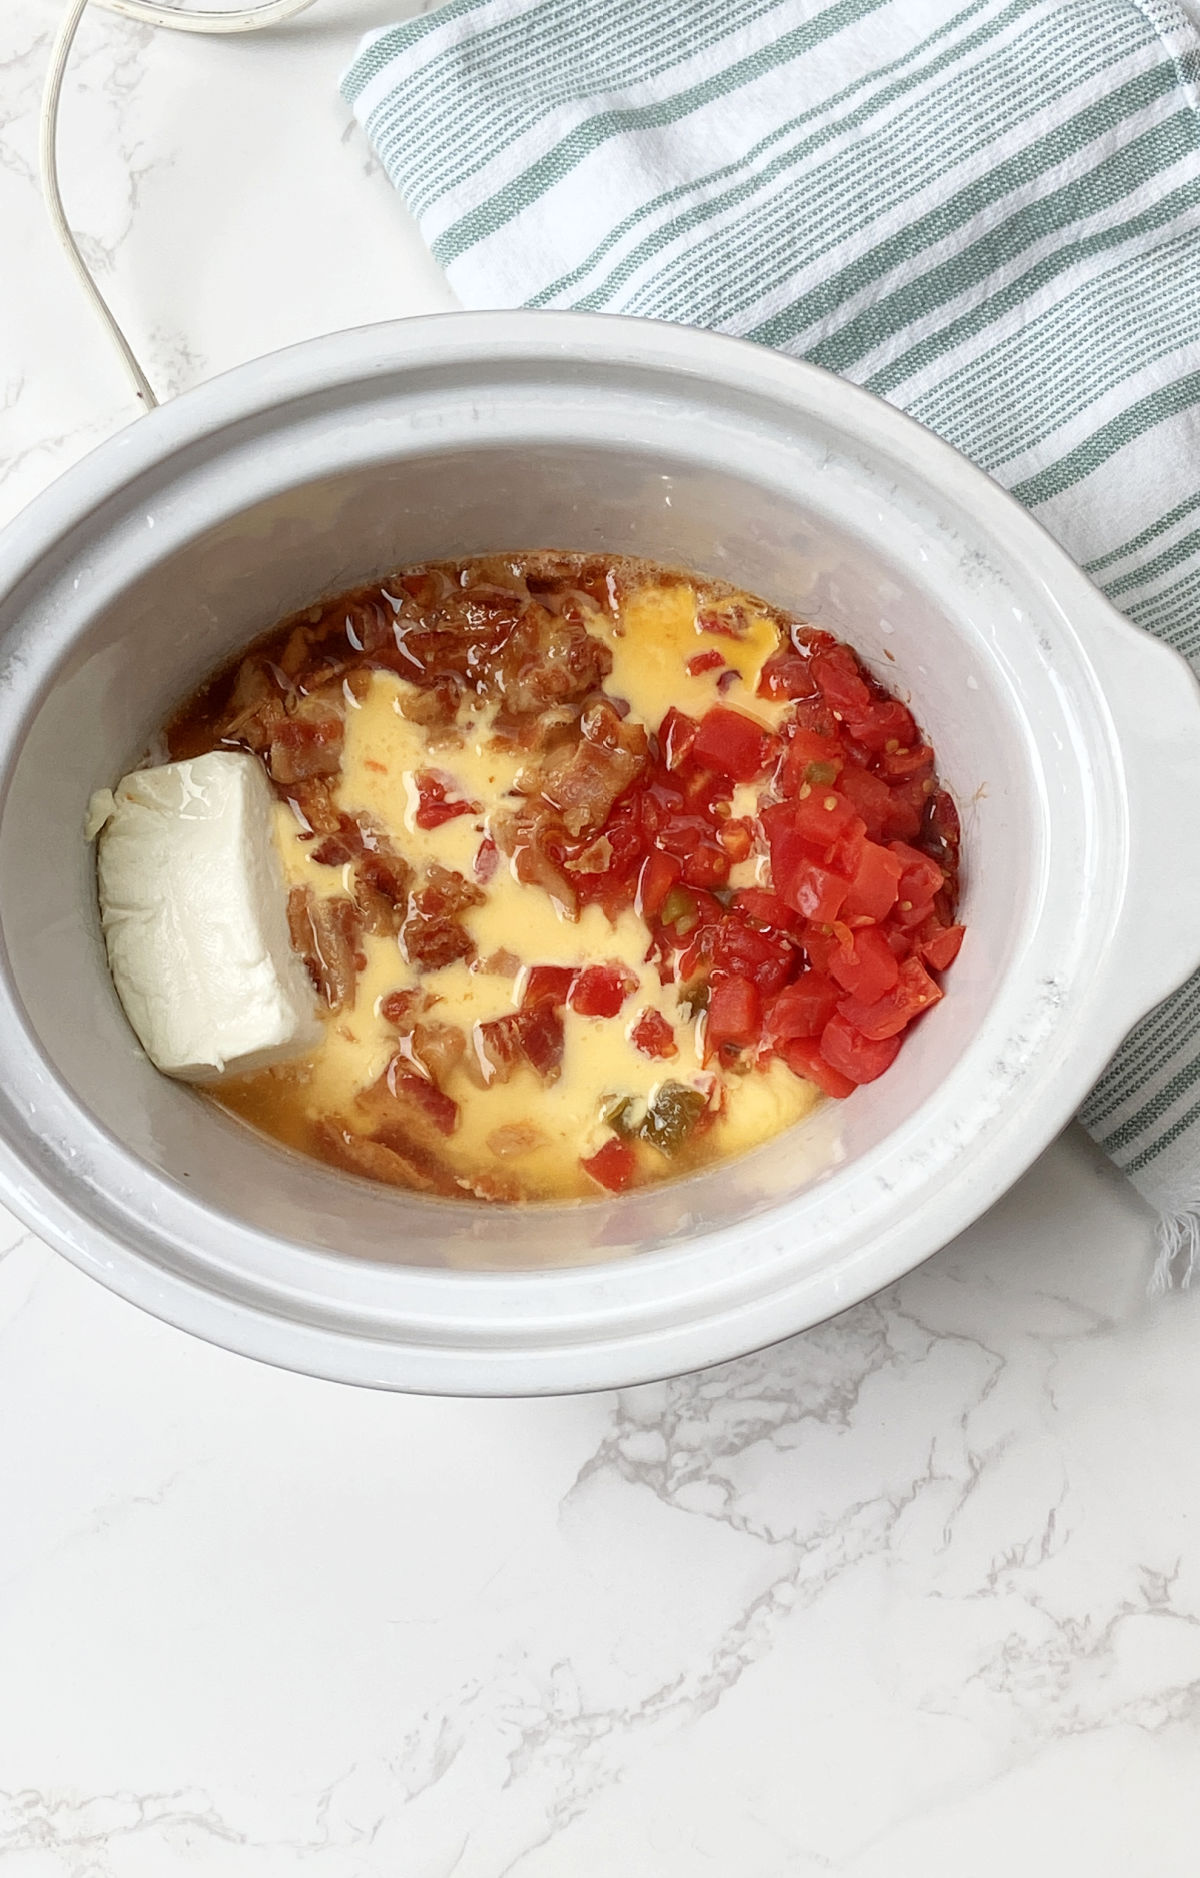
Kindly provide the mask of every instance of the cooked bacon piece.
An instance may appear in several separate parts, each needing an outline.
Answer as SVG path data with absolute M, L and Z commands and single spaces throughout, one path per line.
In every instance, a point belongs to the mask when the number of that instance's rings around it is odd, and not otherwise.
M 379 1004 L 379 1012 L 384 1021 L 398 1027 L 407 1027 L 413 1020 L 418 1010 L 424 1007 L 424 993 L 415 988 L 396 990 L 385 995 Z
M 405 1145 L 393 1145 L 355 1133 L 346 1127 L 340 1118 L 322 1118 L 317 1125 L 316 1133 L 318 1148 L 324 1158 L 341 1169 L 377 1181 L 422 1192 L 454 1192 L 454 1183 L 446 1170 L 438 1168 L 433 1160 L 406 1150 Z
M 564 1029 L 561 1009 L 543 1003 L 476 1025 L 474 1034 L 477 1062 L 485 1086 L 507 1081 L 522 1059 L 546 1081 L 556 1080 L 560 1072 L 564 1046 Z
M 409 892 L 412 878 L 412 868 L 384 839 L 377 846 L 365 849 L 356 864 L 356 876 L 361 882 L 386 898 L 393 907 L 404 908 Z
M 492 834 L 498 848 L 510 861 L 517 878 L 523 883 L 542 887 L 563 909 L 567 917 L 574 918 L 577 908 L 577 892 L 559 864 L 567 833 L 544 802 L 533 802 L 493 816 L 491 823 Z
M 260 754 L 265 753 L 277 731 L 286 720 L 284 696 L 270 661 L 261 656 L 252 655 L 243 660 L 233 684 L 226 709 L 216 729 L 219 740 L 240 742 Z
M 479 1081 L 486 1087 L 505 1082 L 509 1079 L 522 1057 L 521 1041 L 522 1013 L 517 1012 L 475 1025 L 474 1042 Z
M 334 802 L 328 782 L 323 779 L 316 778 L 299 783 L 286 791 L 286 797 L 295 812 L 316 837 L 323 837 L 337 833 L 341 827 L 342 817 Z
M 326 836 L 312 851 L 311 858 L 320 865 L 343 866 L 356 860 L 363 853 L 363 835 L 358 823 L 350 816 L 343 814 L 339 816 L 339 826 L 335 832 Z
M 459 1027 L 436 1020 L 425 1020 L 402 1025 L 398 1053 L 417 1075 L 442 1088 L 449 1073 L 462 1061 L 466 1050 L 466 1036 Z
M 612 653 L 577 620 L 552 613 L 534 601 L 525 611 L 506 640 L 493 682 L 495 694 L 509 713 L 516 715 L 540 713 L 550 706 L 581 698 L 598 687 L 612 668 Z
M 486 897 L 481 890 L 459 873 L 432 862 L 428 867 L 424 886 L 409 895 L 408 912 L 400 931 L 401 943 L 408 961 L 429 970 L 439 969 L 459 958 L 472 958 L 476 951 L 475 941 L 461 923 L 461 915 L 470 908 L 483 902 Z
M 307 887 L 292 887 L 288 903 L 288 921 L 292 945 L 304 960 L 317 991 L 331 1010 L 337 1011 L 354 1005 L 357 973 L 366 963 L 359 949 L 362 929 L 358 912 L 352 901 L 342 897 L 318 898 Z
M 581 738 L 573 745 L 550 754 L 539 779 L 540 793 L 560 815 L 569 833 L 577 838 L 602 826 L 618 797 L 625 793 L 647 765 L 649 743 L 643 726 L 624 722 L 606 700 L 586 709 L 580 720 Z
M 377 934 L 393 934 L 398 931 L 411 880 L 411 867 L 393 848 L 385 835 L 364 818 L 356 819 L 342 813 L 336 832 L 328 835 L 313 849 L 312 857 L 317 863 L 333 866 L 355 866 L 353 896 L 365 930 Z
M 464 815 L 481 813 L 481 805 L 459 795 L 449 796 L 448 791 L 458 789 L 452 776 L 443 771 L 423 770 L 416 773 L 414 780 L 419 804 L 414 818 L 417 827 L 429 831 L 448 821 Z
M 341 717 L 331 710 L 323 708 L 312 713 L 287 717 L 276 728 L 271 740 L 268 761 L 272 779 L 285 787 L 319 777 L 338 775 L 341 767 L 343 742 L 343 725 Z
M 399 699 L 400 714 L 406 719 L 430 731 L 447 731 L 454 723 L 460 700 L 460 690 L 452 680 L 441 680 L 425 689 L 406 691 Z
M 414 1133 L 419 1140 L 431 1127 L 444 1136 L 452 1134 L 458 1125 L 459 1106 L 424 1075 L 416 1073 L 403 1055 L 397 1053 L 378 1080 L 356 1098 L 358 1108 L 369 1118 L 372 1133 L 391 1142 L 395 1128 Z
M 458 1176 L 456 1184 L 462 1191 L 472 1194 L 475 1198 L 494 1204 L 516 1204 L 528 1197 L 522 1190 L 518 1181 L 511 1176 L 504 1176 L 498 1172 L 481 1172 Z
M 516 1122 L 499 1126 L 488 1135 L 486 1144 L 490 1151 L 499 1158 L 516 1158 L 527 1154 L 546 1144 L 547 1138 L 541 1129 L 529 1122 Z
M 476 961 L 471 968 L 473 972 L 512 979 L 516 978 L 522 968 L 522 963 L 516 954 L 504 949 L 499 949 L 489 954 L 484 958 Z

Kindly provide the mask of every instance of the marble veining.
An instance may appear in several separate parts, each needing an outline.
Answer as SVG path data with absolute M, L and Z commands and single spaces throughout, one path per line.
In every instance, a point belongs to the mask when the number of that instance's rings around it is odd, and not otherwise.
M 496 1404 L 386 1397 L 274 1372 L 188 1339 L 108 1296 L 9 1219 L 0 1217 L 0 1873 L 3 1878 L 157 1878 L 180 1869 L 226 1878 L 604 1878 L 1010 1878 L 1195 1878 L 1200 1831 L 1200 1293 L 1149 1300 L 1153 1224 L 1139 1201 L 1078 1133 L 1069 1132 L 990 1216 L 899 1285 L 807 1335 L 715 1370 L 613 1395 Z M 86 22 L 66 98 L 64 188 L 90 257 L 164 394 L 310 333 L 451 305 L 450 296 L 336 95 L 335 81 L 359 34 L 405 10 L 393 0 L 323 0 L 291 29 L 250 41 L 190 42 L 99 14 Z M 43 224 L 35 176 L 36 106 L 56 0 L 8 0 L 0 35 L 0 519 L 137 412 Z

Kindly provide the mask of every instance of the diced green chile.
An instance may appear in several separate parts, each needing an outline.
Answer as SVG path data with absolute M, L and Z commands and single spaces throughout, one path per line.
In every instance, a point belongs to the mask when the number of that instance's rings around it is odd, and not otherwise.
M 706 1097 L 699 1091 L 676 1082 L 667 1082 L 659 1088 L 638 1132 L 642 1138 L 668 1157 L 676 1154 L 695 1127 L 706 1106 Z
M 633 1096 L 615 1096 L 605 1100 L 601 1107 L 601 1119 L 622 1141 L 634 1138 L 639 1132 L 639 1124 L 636 1117 L 641 1105 L 640 1099 Z

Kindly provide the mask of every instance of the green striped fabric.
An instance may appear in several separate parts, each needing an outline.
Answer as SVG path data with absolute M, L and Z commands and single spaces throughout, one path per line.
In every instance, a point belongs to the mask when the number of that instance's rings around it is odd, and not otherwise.
M 456 0 L 368 38 L 343 81 L 343 91 L 465 305 L 587 308 L 707 325 L 812 359 L 902 406 L 986 468 L 1032 508 L 1131 619 L 1200 662 L 1200 37 L 1171 0 L 607 0 Z M 1163 1272 L 1200 1273 L 1200 974 L 1138 1027 L 1085 1106 L 1082 1121 L 1165 1215 Z

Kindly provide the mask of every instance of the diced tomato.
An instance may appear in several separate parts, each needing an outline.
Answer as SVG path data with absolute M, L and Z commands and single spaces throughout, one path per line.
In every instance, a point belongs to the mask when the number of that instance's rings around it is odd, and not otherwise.
M 774 1047 L 797 1037 L 818 1037 L 836 1009 L 842 993 L 826 974 L 809 969 L 792 983 L 785 986 L 765 1002 L 763 1012 L 763 1039 Z
M 827 1062 L 820 1052 L 819 1038 L 792 1038 L 781 1044 L 779 1054 L 794 1074 L 817 1085 L 827 1096 L 840 1099 L 851 1095 L 858 1084 Z
M 919 835 L 922 826 L 927 800 L 924 781 L 920 777 L 891 785 L 890 800 L 880 838 L 910 840 Z
M 753 983 L 762 995 L 768 995 L 785 983 L 795 968 L 796 957 L 794 948 L 776 932 L 765 932 L 735 917 L 727 916 L 720 920 L 712 934 L 710 947 L 713 971 L 716 975 L 746 980 Z
M 802 728 L 794 729 L 786 745 L 780 775 L 780 788 L 788 797 L 795 796 L 805 783 L 815 786 L 831 785 L 845 764 L 845 754 L 837 738 Z
M 837 646 L 816 656 L 812 660 L 813 674 L 822 696 L 831 709 L 848 718 L 861 718 L 872 702 L 871 691 L 861 676 L 857 658 L 847 646 Z
M 691 755 L 699 727 L 696 720 L 672 706 L 668 710 L 661 722 L 658 735 L 664 762 L 668 770 L 674 770 Z
M 815 862 L 809 861 L 795 869 L 783 880 L 775 880 L 781 897 L 807 919 L 817 924 L 827 924 L 838 916 L 849 889 L 849 883 L 842 877 L 827 870 Z
M 797 800 L 775 804 L 764 810 L 761 819 L 771 850 L 773 871 L 776 875 L 776 890 L 782 892 L 778 878 L 779 866 L 776 860 L 776 849 L 781 836 L 785 834 L 800 842 L 807 851 L 807 859 L 818 859 L 828 864 L 839 840 L 857 821 L 853 807 L 835 791 L 823 787 L 815 790 L 805 784 Z M 791 866 L 799 864 L 793 859 Z
M 414 819 L 418 827 L 424 830 L 431 830 L 458 816 L 480 813 L 480 805 L 462 798 L 447 799 L 446 783 L 432 772 L 419 770 L 414 779 L 418 797 L 418 806 Z
M 859 917 L 882 922 L 897 900 L 903 864 L 898 856 L 870 840 L 864 840 L 861 846 L 857 867 L 850 881 L 850 887 L 842 908 L 842 918 L 848 922 Z
M 873 1001 L 850 996 L 839 1005 L 839 1015 L 867 1040 L 879 1042 L 896 1038 L 909 1022 L 940 1000 L 944 993 L 928 974 L 918 957 L 910 957 L 900 964 L 896 986 Z
M 636 1048 L 650 1058 L 667 1058 L 675 1056 L 678 1052 L 673 1027 L 661 1013 L 652 1007 L 648 1007 L 642 1011 L 629 1034 Z
M 878 926 L 870 925 L 846 934 L 846 939 L 831 956 L 829 970 L 832 978 L 855 998 L 869 1004 L 882 997 L 898 984 L 899 970 L 897 962 Z
M 931 968 L 938 971 L 946 970 L 957 956 L 965 933 L 965 928 L 959 924 L 944 928 L 939 928 L 928 936 L 919 938 L 917 950 Z
M 758 988 L 753 982 L 739 979 L 723 979 L 711 986 L 707 1013 L 705 1035 L 706 1057 L 710 1057 L 726 1044 L 742 1047 L 757 1043 L 760 1034 L 762 1017 L 761 1004 Z
M 900 860 L 902 869 L 899 881 L 899 898 L 915 904 L 932 899 L 944 884 L 944 874 L 940 865 L 929 856 L 899 840 L 893 840 L 890 844 L 891 853 Z
M 639 873 L 635 902 L 636 910 L 647 920 L 655 918 L 659 913 L 669 893 L 679 880 L 682 872 L 681 864 L 677 858 L 656 847 L 649 851 Z
M 661 818 L 657 839 L 663 848 L 682 859 L 686 859 L 701 843 L 711 839 L 713 831 L 711 822 L 707 816 L 700 814 L 674 813 Z
M 769 764 L 774 740 L 758 721 L 724 705 L 717 705 L 707 712 L 701 721 L 692 752 L 696 761 L 737 781 L 750 782 L 762 774 Z
M 789 930 L 796 922 L 796 914 L 776 895 L 765 890 L 752 888 L 740 890 L 734 894 L 733 908 L 748 918 L 768 927 L 783 931 Z
M 570 1008 L 582 1016 L 609 1018 L 616 1016 L 631 993 L 637 988 L 638 980 L 627 968 L 619 964 L 589 966 L 581 972 L 571 988 L 569 999 Z
M 754 837 L 754 826 L 749 818 L 733 818 L 721 824 L 718 830 L 718 839 L 731 861 L 739 862 L 748 858 L 753 849 Z
M 805 930 L 803 936 L 803 950 L 810 968 L 827 973 L 830 960 L 838 944 L 838 940 L 830 928 L 821 929 L 810 925 Z
M 714 647 L 692 655 L 686 662 L 686 670 L 689 675 L 697 676 L 707 671 L 719 669 L 725 665 L 724 655 Z
M 838 776 L 838 791 L 849 801 L 863 821 L 868 839 L 877 843 L 890 831 L 889 821 L 894 809 L 893 795 L 887 784 L 878 776 L 855 765 L 846 765 Z
M 762 667 L 756 691 L 760 697 L 776 700 L 809 698 L 817 693 L 817 686 L 812 672 L 811 659 L 793 651 L 780 651 L 769 658 Z
M 917 728 L 910 711 L 896 698 L 874 700 L 861 715 L 848 719 L 847 728 L 854 740 L 873 752 L 883 752 L 889 743 L 896 749 L 910 747 L 917 740 Z
M 827 863 L 831 870 L 852 882 L 858 871 L 865 842 L 865 825 L 856 815 L 841 835 L 828 856 Z
M 577 977 L 576 968 L 547 964 L 539 964 L 528 967 L 522 999 L 522 1009 L 529 1009 L 545 1004 L 552 1007 L 564 1005 L 567 1001 Z
M 690 813 L 708 815 L 716 797 L 727 797 L 730 793 L 730 781 L 723 773 L 719 774 L 710 768 L 701 767 L 689 761 L 678 773 L 678 779 L 682 784 L 684 809 Z
M 880 772 L 886 779 L 892 782 L 913 779 L 926 779 L 932 776 L 934 764 L 934 752 L 928 744 L 918 743 L 912 746 L 891 751 L 885 750 L 877 759 Z
M 869 1040 L 848 1022 L 843 1014 L 837 1014 L 827 1024 L 820 1038 L 820 1054 L 833 1069 L 854 1084 L 868 1083 L 882 1075 L 895 1059 L 900 1047 L 898 1036 L 883 1040 Z
M 711 890 L 725 885 L 729 878 L 730 858 L 723 850 L 707 844 L 697 846 L 683 862 L 683 880 L 687 885 Z
M 836 743 L 840 740 L 841 726 L 824 699 L 819 696 L 797 700 L 790 714 L 791 723 L 796 729 L 821 734 Z
M 584 1170 L 599 1186 L 617 1194 L 627 1189 L 636 1173 L 636 1156 L 632 1147 L 615 1136 L 607 1141 L 593 1156 L 580 1162 Z

